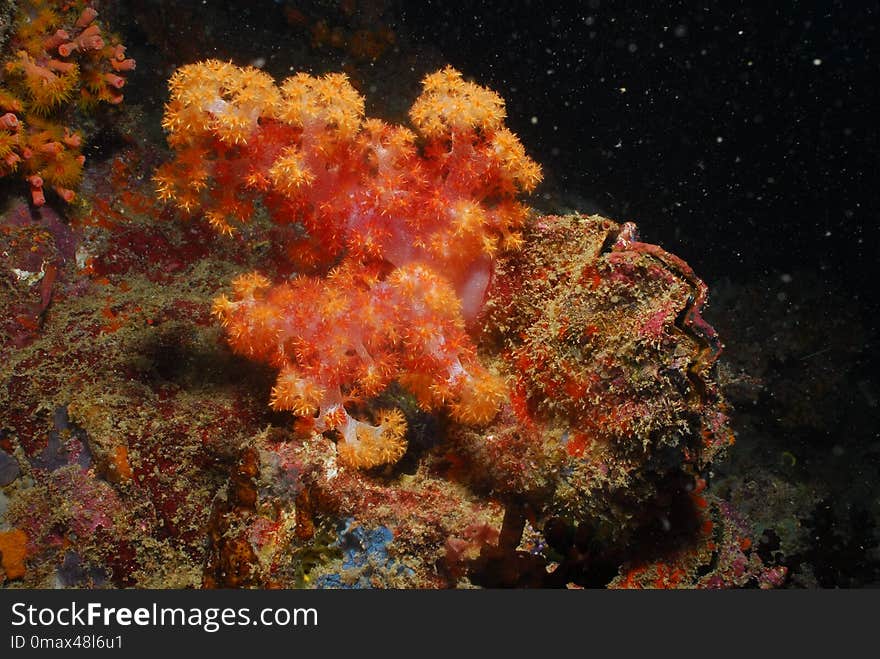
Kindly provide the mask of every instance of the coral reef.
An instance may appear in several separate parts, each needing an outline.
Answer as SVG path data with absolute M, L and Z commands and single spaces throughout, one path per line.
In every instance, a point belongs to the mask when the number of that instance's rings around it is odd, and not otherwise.
M 89 1 L 28 0 L 19 4 L 2 69 L 3 82 L 0 101 L 0 176 L 17 175 L 29 183 L 33 205 L 40 206 L 46 203 L 44 188 L 52 189 L 64 202 L 72 202 L 81 176 L 85 157 L 82 153 L 83 138 L 73 114 L 75 108 L 90 108 L 99 103 L 119 104 L 123 98 L 121 89 L 125 84 L 125 73 L 135 68 L 134 60 L 125 56 L 125 47 L 102 26 L 95 9 Z
M 211 312 L 211 297 L 234 273 L 250 272 L 266 255 L 259 233 L 233 241 L 215 235 L 206 221 L 168 222 L 169 213 L 150 201 L 143 159 L 129 156 L 96 173 L 90 212 L 71 228 L 39 223 L 42 231 L 10 234 L 23 248 L 48 243 L 58 260 L 48 305 L 32 328 L 4 335 L 2 465 L 6 538 L 25 553 L 13 551 L 11 586 L 373 587 L 572 586 L 637 585 L 660 586 L 757 585 L 772 579 L 743 541 L 757 534 L 726 522 L 721 503 L 705 494 L 682 448 L 697 445 L 701 422 L 682 409 L 680 444 L 669 447 L 619 435 L 598 437 L 580 453 L 570 450 L 564 427 L 577 413 L 533 410 L 528 418 L 505 401 L 498 416 L 484 431 L 423 411 L 403 387 L 392 387 L 374 400 L 374 409 L 398 408 L 407 420 L 407 452 L 394 466 L 366 470 L 349 466 L 331 437 L 289 429 L 289 421 L 264 405 L 273 385 L 273 371 L 231 354 Z M 527 259 L 546 248 L 537 237 L 549 226 L 575 228 L 590 236 L 617 226 L 595 217 L 538 218 L 524 226 L 525 248 L 509 258 Z M 648 256 L 629 253 L 657 266 L 654 279 L 636 270 L 627 284 L 655 293 L 655 302 L 687 287 Z M 494 326 L 488 326 L 483 361 L 511 379 L 519 391 L 529 380 L 498 345 Z M 671 309 L 664 340 L 690 348 L 672 368 L 686 369 L 702 344 L 675 325 L 676 309 Z M 667 389 L 655 385 L 654 415 L 668 420 Z M 41 305 L 40 281 L 12 280 Z M 661 582 L 657 570 L 669 569 L 677 576 Z M 602 463 L 616 479 L 602 477 Z
M 6 215 L 0 246 L 9 257 L 0 304 L 0 551 L 4 587 L 406 588 L 495 587 L 767 587 L 782 584 L 787 570 L 764 551 L 757 531 L 734 507 L 708 491 L 709 467 L 731 443 L 726 406 L 717 383 L 718 338 L 701 316 L 707 289 L 683 260 L 637 239 L 635 227 L 598 216 L 536 216 L 517 199 L 536 185 L 541 173 L 503 123 L 502 99 L 447 68 L 429 76 L 410 113 L 414 131 L 364 118 L 363 100 L 341 76 L 294 76 L 279 86 L 261 71 L 211 61 L 182 68 L 173 78 L 165 122 L 173 155 L 169 162 L 143 142 L 86 171 L 82 201 L 65 221 L 48 209 L 19 204 Z

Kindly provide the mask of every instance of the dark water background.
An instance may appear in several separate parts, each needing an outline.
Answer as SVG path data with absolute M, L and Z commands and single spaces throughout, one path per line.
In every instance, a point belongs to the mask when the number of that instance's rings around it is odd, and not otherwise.
M 645 237 L 684 257 L 709 281 L 812 269 L 856 299 L 872 317 L 880 298 L 872 284 L 878 257 L 878 100 L 880 4 L 875 2 L 719 3 L 663 3 L 661 9 L 638 8 L 639 3 L 587 2 L 342 2 L 335 0 L 292 2 L 265 0 L 245 3 L 132 0 L 127 7 L 129 22 L 121 27 L 140 64 L 127 98 L 158 106 L 165 96 L 164 82 L 175 65 L 211 56 L 242 63 L 258 62 L 278 77 L 303 69 L 316 72 L 354 68 L 367 82 L 368 111 L 382 116 L 406 107 L 415 95 L 420 77 L 447 62 L 506 98 L 509 124 L 545 169 L 545 206 L 565 204 L 639 222 Z M 395 33 L 396 43 L 373 62 L 358 60 L 342 49 L 310 47 L 309 29 L 319 17 L 352 30 L 362 25 L 387 27 Z M 290 21 L 290 11 L 306 18 L 305 26 Z

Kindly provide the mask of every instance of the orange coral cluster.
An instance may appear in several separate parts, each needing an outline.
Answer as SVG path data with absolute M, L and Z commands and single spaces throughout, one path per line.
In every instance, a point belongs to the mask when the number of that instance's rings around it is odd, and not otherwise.
M 160 195 L 188 213 L 201 212 L 219 232 L 228 233 L 249 222 L 259 201 L 276 224 L 290 228 L 285 253 L 298 270 L 319 273 L 274 286 L 260 274 L 245 275 L 234 282 L 232 299 L 222 296 L 215 301 L 215 312 L 227 327 L 234 350 L 273 364 L 281 370 L 271 404 L 316 420 L 316 429 L 340 431 L 339 458 L 352 465 L 369 466 L 397 461 L 405 450 L 403 417 L 397 412 L 379 412 L 376 426 L 354 419 L 346 408 L 374 396 L 395 380 L 410 390 L 427 410 L 444 404 L 459 422 L 482 423 L 492 419 L 505 395 L 502 382 L 480 365 L 464 324 L 480 312 L 495 253 L 518 247 L 527 209 L 516 197 L 533 189 L 541 179 L 540 167 L 527 156 L 517 137 L 503 126 L 504 102 L 496 93 L 465 80 L 451 67 L 425 77 L 423 92 L 410 110 L 414 130 L 364 117 L 364 100 L 341 73 L 315 77 L 300 73 L 277 85 L 263 72 L 213 60 L 179 68 L 170 81 L 171 98 L 163 122 L 176 157 L 158 169 L 154 178 Z
M 29 183 L 34 205 L 45 204 L 44 186 L 50 186 L 65 202 L 73 201 L 85 158 L 81 153 L 82 137 L 64 116 L 74 102 L 85 108 L 100 102 L 119 104 L 123 98 L 121 90 L 125 83 L 124 74 L 135 67 L 135 60 L 125 57 L 125 47 L 114 37 L 107 34 L 96 19 L 98 14 L 87 0 L 28 0 L 20 5 L 9 49 L 10 54 L 3 63 L 3 80 L 0 99 L 0 176 L 18 174 Z

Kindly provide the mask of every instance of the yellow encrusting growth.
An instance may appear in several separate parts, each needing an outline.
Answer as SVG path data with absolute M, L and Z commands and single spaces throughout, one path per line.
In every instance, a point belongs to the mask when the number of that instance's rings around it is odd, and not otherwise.
M 116 105 L 123 101 L 124 74 L 135 69 L 135 60 L 125 57 L 125 47 L 97 20 L 98 12 L 89 0 L 23 0 L 5 10 L 3 21 L 14 18 L 0 67 L 4 87 L 0 92 L 0 177 L 14 174 L 28 182 L 32 204 L 40 206 L 46 203 L 45 189 L 51 189 L 68 204 L 75 198 L 74 188 L 80 181 L 84 160 L 81 135 L 73 128 L 79 121 L 73 109 L 89 112 L 100 102 Z
M 11 74 L 20 76 L 29 99 L 31 109 L 39 115 L 45 115 L 58 106 L 70 99 L 79 81 L 79 68 L 75 63 L 71 63 L 66 67 L 53 70 L 48 66 L 40 66 L 23 50 L 19 50 L 14 59 L 6 63 L 6 71 Z

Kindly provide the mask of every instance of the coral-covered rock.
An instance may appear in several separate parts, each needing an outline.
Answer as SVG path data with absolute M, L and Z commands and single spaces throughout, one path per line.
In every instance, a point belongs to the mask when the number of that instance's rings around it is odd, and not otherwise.
M 474 463 L 474 471 L 486 486 L 512 501 L 530 501 L 536 510 L 576 521 L 593 520 L 609 538 L 623 539 L 658 512 L 644 502 L 655 499 L 660 488 L 680 472 L 692 480 L 732 441 L 723 401 L 711 374 L 721 347 L 712 329 L 700 316 L 707 289 L 684 262 L 656 246 L 638 242 L 633 224 L 619 225 L 602 217 L 545 216 L 527 225 L 523 250 L 499 259 L 486 308 L 485 348 L 495 350 L 512 383 L 510 407 L 485 433 L 457 430 L 460 448 Z

